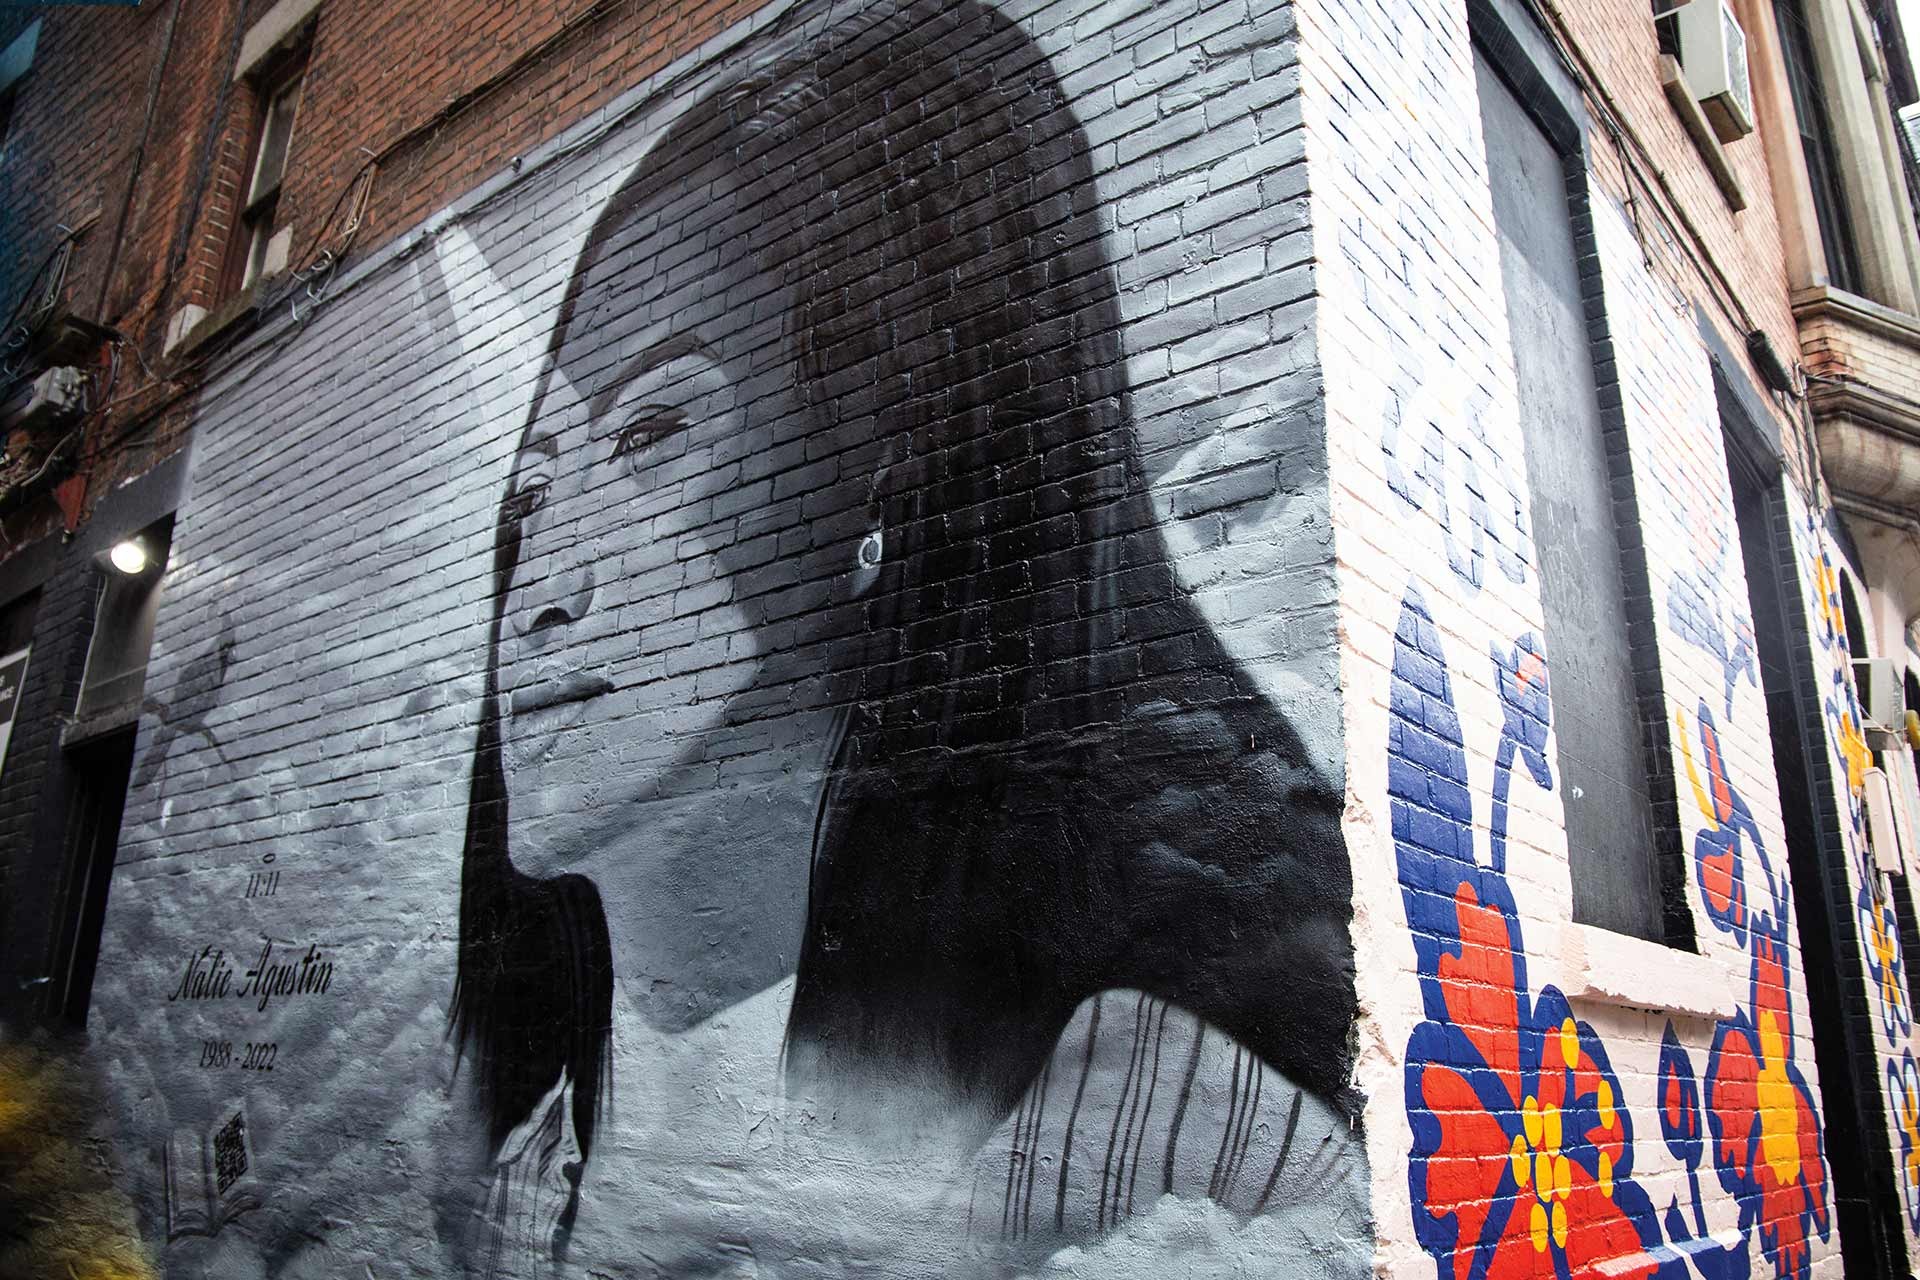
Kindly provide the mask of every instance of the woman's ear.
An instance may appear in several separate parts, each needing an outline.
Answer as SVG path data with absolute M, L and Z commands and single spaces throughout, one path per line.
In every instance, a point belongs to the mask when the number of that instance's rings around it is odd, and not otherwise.
M 885 562 L 886 549 L 884 531 L 877 527 L 872 530 L 858 543 L 855 555 L 855 563 L 852 573 L 852 594 L 856 599 L 865 596 L 878 581 Z

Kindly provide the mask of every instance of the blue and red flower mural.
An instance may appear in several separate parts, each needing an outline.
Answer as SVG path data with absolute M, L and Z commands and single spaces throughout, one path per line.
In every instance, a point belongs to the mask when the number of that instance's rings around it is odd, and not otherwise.
M 1685 1276 L 1678 1256 L 1663 1245 L 1651 1201 L 1632 1180 L 1631 1116 L 1601 1040 L 1551 985 L 1532 992 L 1520 922 L 1501 864 L 1479 860 L 1464 744 L 1440 639 L 1420 594 L 1412 590 L 1403 605 L 1395 646 L 1389 784 L 1400 884 L 1416 947 L 1426 1019 L 1410 1038 L 1405 1071 L 1413 1154 L 1409 1177 L 1419 1239 L 1437 1260 L 1443 1280 L 1497 1280 L 1501 1277 L 1587 1275 L 1601 1262 L 1610 1277 Z M 1544 755 L 1548 709 L 1546 664 L 1537 641 L 1528 636 L 1493 662 L 1506 714 L 1496 758 L 1494 848 L 1504 848 L 1507 789 L 1513 764 L 1521 760 L 1544 786 L 1551 782 Z
M 1688 1258 L 1703 1280 L 1746 1280 L 1752 1270 L 1747 1234 L 1724 1246 L 1710 1235 L 1698 1173 L 1705 1154 L 1707 1125 L 1700 1090 L 1690 1057 L 1669 1023 L 1665 1031 L 1659 1065 L 1659 1115 L 1663 1136 L 1670 1152 L 1684 1166 L 1692 1216 L 1683 1213 L 1677 1198 L 1670 1204 L 1664 1219 L 1668 1241 Z
M 1889 1094 L 1894 1099 L 1894 1116 L 1899 1139 L 1900 1155 L 1898 1174 L 1903 1206 L 1910 1221 L 1920 1220 L 1920 1067 L 1909 1050 L 1898 1062 L 1887 1062 Z
M 1906 1153 L 1920 1147 L 1920 1114 L 1911 1125 L 1907 1118 L 1920 1110 L 1920 1080 L 1912 1076 L 1913 1011 L 1897 919 L 1868 840 L 1864 800 L 1865 774 L 1875 761 L 1863 733 L 1864 716 L 1850 674 L 1852 657 L 1841 596 L 1841 580 L 1819 518 L 1809 511 L 1803 530 L 1806 579 L 1812 586 L 1811 616 L 1814 638 L 1827 657 L 1822 706 L 1850 868 L 1864 964 L 1880 1029 L 1886 1040 L 1884 1067 L 1887 1111 L 1903 1154 L 1896 1171 L 1908 1226 L 1920 1234 L 1920 1152 L 1911 1158 Z
M 1729 783 L 1715 720 L 1704 700 L 1698 706 L 1699 734 L 1708 780 L 1703 783 L 1689 742 L 1685 713 L 1676 710 L 1675 721 L 1690 789 L 1704 821 L 1694 843 L 1695 873 L 1708 919 L 1744 946 L 1748 941 L 1750 914 L 1747 898 L 1745 848 L 1764 849 L 1750 809 Z M 1764 874 L 1772 901 L 1783 902 L 1788 886 L 1774 880 L 1770 868 Z
M 1810 1090 L 1794 1058 L 1786 960 L 1786 921 L 1772 918 L 1757 922 L 1753 933 L 1751 1003 L 1716 1028 L 1706 1085 L 1706 1108 L 1712 1132 L 1714 1161 L 1722 1184 L 1738 1203 L 1741 1230 L 1757 1229 L 1761 1249 L 1781 1277 L 1806 1277 L 1810 1270 L 1812 1233 L 1828 1239 L 1831 1229 L 1820 1121 Z
M 1695 843 L 1695 865 L 1707 915 L 1751 953 L 1750 1003 L 1716 1027 L 1703 1091 L 1671 1025 L 1660 1057 L 1660 1122 L 1668 1148 L 1687 1170 L 1693 1220 L 1674 1202 L 1662 1220 L 1633 1176 L 1632 1115 L 1601 1039 L 1553 986 L 1530 987 L 1520 918 L 1505 873 L 1506 828 L 1514 766 L 1522 763 L 1539 787 L 1554 785 L 1545 754 L 1550 710 L 1545 652 L 1531 634 L 1491 656 L 1504 719 L 1496 746 L 1486 854 L 1480 852 L 1465 746 L 1441 639 L 1419 590 L 1409 589 L 1396 630 L 1388 782 L 1399 880 L 1418 961 L 1424 1016 L 1408 1042 L 1404 1083 L 1414 1143 L 1409 1178 L 1417 1234 L 1445 1280 L 1588 1275 L 1745 1280 L 1752 1237 L 1783 1280 L 1806 1280 L 1813 1238 L 1832 1231 L 1821 1132 L 1814 1100 L 1795 1061 L 1786 961 L 1788 915 L 1785 878 L 1776 878 L 1752 815 L 1729 779 L 1711 709 L 1699 704 L 1701 771 L 1687 747 L 1687 772 L 1705 823 Z M 1708 1234 L 1697 1172 L 1708 1150 L 1721 1183 L 1739 1204 L 1740 1241 L 1726 1246 Z M 1747 874 L 1757 865 L 1766 901 L 1752 901 Z

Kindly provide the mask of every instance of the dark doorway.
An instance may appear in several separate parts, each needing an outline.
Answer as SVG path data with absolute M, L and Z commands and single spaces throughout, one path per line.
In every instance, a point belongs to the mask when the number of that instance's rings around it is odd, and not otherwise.
M 65 1021 L 74 1028 L 84 1027 L 90 1003 L 134 751 L 134 731 L 128 728 L 70 751 L 69 761 L 73 783 L 68 804 L 66 865 L 70 879 L 63 900 L 69 904 L 70 914 L 58 954 L 62 962 L 56 972 L 65 982 L 60 1004 Z
M 1855 927 L 1839 804 L 1827 758 L 1810 626 L 1801 601 L 1784 480 L 1776 467 L 1755 459 L 1734 430 L 1726 431 L 1728 464 L 1785 829 L 1795 917 L 1802 954 L 1826 1127 L 1827 1152 L 1860 1154 L 1830 1161 L 1845 1275 L 1851 1277 L 1906 1277 L 1908 1273 L 1873 1034 Z

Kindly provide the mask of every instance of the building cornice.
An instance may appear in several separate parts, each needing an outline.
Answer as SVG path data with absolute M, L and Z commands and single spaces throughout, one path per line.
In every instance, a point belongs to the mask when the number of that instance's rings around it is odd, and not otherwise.
M 1809 320 L 1832 319 L 1914 347 L 1920 355 L 1920 318 L 1853 293 L 1826 285 L 1819 285 L 1793 292 L 1790 300 L 1795 318 L 1804 325 Z

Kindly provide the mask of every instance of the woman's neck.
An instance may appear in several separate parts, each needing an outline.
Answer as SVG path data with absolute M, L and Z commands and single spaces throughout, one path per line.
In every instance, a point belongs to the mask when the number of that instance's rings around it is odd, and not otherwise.
M 794 973 L 806 917 L 813 834 L 827 768 L 819 742 L 831 736 L 822 724 L 819 737 L 721 762 L 709 786 L 635 806 L 632 821 L 614 847 L 603 849 L 593 873 L 606 911 L 616 977 L 625 1002 L 656 1032 L 683 1033 Z

